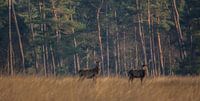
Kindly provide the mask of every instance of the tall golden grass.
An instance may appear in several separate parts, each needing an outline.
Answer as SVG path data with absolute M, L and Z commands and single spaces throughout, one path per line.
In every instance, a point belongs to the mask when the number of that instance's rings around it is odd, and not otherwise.
M 148 78 L 144 79 L 143 85 L 142 86 L 139 79 L 134 79 L 132 84 L 129 84 L 127 78 L 110 77 L 98 78 L 96 84 L 91 80 L 78 81 L 78 78 L 74 77 L 62 77 L 64 78 L 46 77 L 0 77 L 0 101 L 200 101 L 200 77 L 170 77 Z

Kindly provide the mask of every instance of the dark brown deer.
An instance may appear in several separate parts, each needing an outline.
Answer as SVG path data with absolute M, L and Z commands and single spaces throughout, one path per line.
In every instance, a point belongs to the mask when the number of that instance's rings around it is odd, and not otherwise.
M 83 69 L 78 71 L 79 76 L 81 80 L 86 79 L 84 78 L 96 80 L 98 73 L 99 75 L 100 70 L 99 65 L 99 61 L 96 62 L 96 67 L 91 69 Z
M 143 78 L 146 76 L 147 69 L 146 71 L 147 67 L 147 65 L 143 65 L 143 68 L 141 69 L 133 70 L 133 69 L 128 71 L 129 82 L 132 82 L 134 78 L 140 78 L 141 82 L 142 85 Z

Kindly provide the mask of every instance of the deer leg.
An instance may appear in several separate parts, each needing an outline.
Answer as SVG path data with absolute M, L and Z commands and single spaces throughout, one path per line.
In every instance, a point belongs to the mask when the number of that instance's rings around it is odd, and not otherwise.
M 129 78 L 128 82 L 131 83 L 133 82 L 133 77 L 129 77 Z
M 97 79 L 95 75 L 93 78 L 94 83 L 96 84 L 96 79 Z
M 83 76 L 81 76 L 78 81 L 82 81 L 85 77 Z
M 141 86 L 142 85 L 143 77 L 140 78 L 141 82 Z

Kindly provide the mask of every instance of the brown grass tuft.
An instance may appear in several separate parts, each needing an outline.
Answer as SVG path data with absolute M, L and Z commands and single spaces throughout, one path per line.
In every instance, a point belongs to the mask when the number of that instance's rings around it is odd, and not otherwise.
M 91 80 L 88 79 L 83 81 L 78 81 L 78 78 L 74 77 L 57 78 L 49 77 L 50 78 L 42 77 L 0 77 L 0 101 L 200 101 L 200 77 L 170 77 L 150 78 L 145 78 L 142 86 L 139 79 L 134 79 L 132 84 L 129 84 L 127 78 L 107 77 L 102 78 L 98 78 L 96 84 Z

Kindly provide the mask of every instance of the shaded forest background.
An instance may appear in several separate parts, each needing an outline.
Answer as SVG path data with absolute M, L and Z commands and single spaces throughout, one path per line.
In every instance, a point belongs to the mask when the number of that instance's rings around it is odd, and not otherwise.
M 32 74 L 49 76 L 47 75 L 75 75 L 79 69 L 88 68 L 93 68 L 95 64 L 95 61 L 101 61 L 101 75 L 105 76 L 110 75 L 126 75 L 126 71 L 130 69 L 139 69 L 144 64 L 148 65 L 148 76 L 173 75 L 198 75 L 200 71 L 200 1 L 198 0 L 0 0 L 0 73 L 3 75 Z

